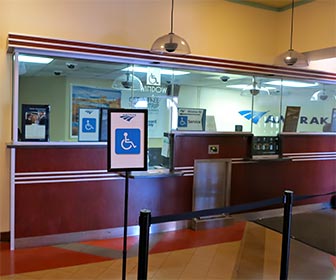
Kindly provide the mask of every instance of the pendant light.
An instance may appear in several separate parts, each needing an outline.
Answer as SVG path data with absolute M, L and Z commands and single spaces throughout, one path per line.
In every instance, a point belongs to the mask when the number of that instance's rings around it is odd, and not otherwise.
M 298 52 L 293 49 L 293 39 L 294 19 L 294 0 L 292 0 L 291 9 L 291 19 L 290 40 L 290 45 L 289 50 L 284 53 L 281 54 L 276 58 L 275 65 L 285 66 L 302 67 L 307 67 L 308 63 L 307 59 L 304 54 Z
M 134 90 L 143 91 L 144 89 L 143 85 L 140 79 L 136 76 L 128 72 L 119 76 L 113 81 L 112 86 L 113 89 L 126 90 Z
M 327 100 L 329 96 L 328 95 L 326 92 L 325 86 L 323 84 L 322 89 L 318 90 L 314 92 L 310 99 L 310 101 L 323 101 Z
M 158 38 L 153 44 L 150 51 L 153 53 L 164 54 L 177 54 L 181 55 L 190 54 L 190 48 L 188 44 L 184 39 L 177 35 L 173 32 L 173 28 L 174 6 L 174 0 L 172 0 L 171 9 L 171 25 L 170 32 L 167 34 Z
M 259 93 L 265 95 L 270 95 L 270 93 L 268 89 L 264 87 L 258 85 L 255 75 L 254 77 L 253 75 L 252 79 L 252 83 L 244 88 L 241 93 L 241 96 L 246 96 L 251 94 L 251 95 L 255 96 L 259 94 Z

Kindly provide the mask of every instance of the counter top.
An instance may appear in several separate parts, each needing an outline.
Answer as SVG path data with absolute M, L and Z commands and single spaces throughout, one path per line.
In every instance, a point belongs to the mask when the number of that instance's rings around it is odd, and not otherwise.
M 51 147 L 103 147 L 107 146 L 107 142 L 70 142 L 72 141 L 64 142 L 55 142 L 57 141 L 51 142 L 43 142 L 35 141 L 37 142 L 29 141 L 23 141 L 21 142 L 15 142 L 9 143 L 7 144 L 7 148 L 21 148 L 28 147 L 26 148 L 35 147 L 44 147 L 42 148 Z

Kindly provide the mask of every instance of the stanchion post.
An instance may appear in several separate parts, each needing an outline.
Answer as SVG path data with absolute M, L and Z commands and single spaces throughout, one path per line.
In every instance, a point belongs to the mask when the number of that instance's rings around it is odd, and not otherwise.
M 126 275 L 127 257 L 127 239 L 128 215 L 128 206 L 129 186 L 129 171 L 126 171 L 125 185 L 125 189 L 124 208 L 124 225 L 123 244 L 123 250 L 122 269 L 122 280 L 124 280 L 126 279 Z
M 292 213 L 293 197 L 293 192 L 289 190 L 285 190 L 284 195 L 284 209 L 283 224 L 282 245 L 281 261 L 280 280 L 284 280 L 288 279 L 289 256 L 290 252 L 290 246 L 291 224 Z
M 139 240 L 138 261 L 138 280 L 146 280 L 147 278 L 148 266 L 148 262 L 149 240 L 149 230 L 151 222 L 151 211 L 146 209 L 142 209 L 140 212 L 139 220 L 140 232 Z

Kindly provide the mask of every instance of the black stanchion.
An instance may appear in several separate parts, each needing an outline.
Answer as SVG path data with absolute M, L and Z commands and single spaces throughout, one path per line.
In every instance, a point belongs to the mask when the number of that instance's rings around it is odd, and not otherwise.
M 284 193 L 284 200 L 285 198 L 284 205 L 283 227 L 282 242 L 281 264 L 280 276 L 280 280 L 284 280 L 288 279 L 289 256 L 290 250 L 290 245 L 291 223 L 292 214 L 293 196 L 293 192 L 288 190 L 287 189 Z
M 151 211 L 146 209 L 144 209 L 140 211 L 139 221 L 140 229 L 139 243 L 138 258 L 138 280 L 146 280 L 147 278 L 148 266 L 148 262 L 149 240 L 149 229 L 151 222 Z

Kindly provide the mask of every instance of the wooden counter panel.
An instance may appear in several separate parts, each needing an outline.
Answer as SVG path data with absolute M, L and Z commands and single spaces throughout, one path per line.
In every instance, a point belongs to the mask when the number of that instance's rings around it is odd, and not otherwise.
M 195 159 L 207 159 L 230 158 L 246 158 L 250 156 L 250 150 L 252 138 L 248 136 L 237 135 L 217 136 L 192 136 L 185 135 L 181 136 L 174 136 L 174 146 L 173 165 L 174 167 L 193 166 Z M 209 154 L 208 149 L 209 145 L 219 145 L 219 154 Z
M 15 234 L 16 238 L 85 231 L 121 227 L 123 226 L 124 208 L 124 197 L 125 183 L 124 179 L 106 181 L 77 182 L 16 185 L 15 207 Z M 153 216 L 186 212 L 191 210 L 192 186 L 192 177 L 178 177 L 171 177 L 144 179 L 129 179 L 129 225 L 137 225 L 140 209 L 151 209 Z
M 107 170 L 107 147 L 91 147 L 87 148 L 79 147 L 59 147 L 51 147 L 41 148 L 43 147 L 35 148 L 16 148 L 16 172 L 42 172 L 55 171 L 88 170 Z
M 278 197 L 283 195 L 284 190 L 292 190 L 295 195 L 310 195 L 326 193 L 335 191 L 336 185 L 336 178 L 335 174 L 336 166 L 336 160 L 315 160 L 310 161 L 276 161 L 252 163 L 232 164 L 231 187 L 231 205 L 236 205 L 256 201 Z M 323 202 L 328 202 L 331 197 L 325 196 L 315 198 L 297 202 L 293 205 L 299 205 Z
M 111 181 L 62 183 L 35 184 L 27 185 L 16 185 L 15 207 L 15 234 L 16 238 L 83 231 L 107 228 L 116 227 L 122 224 L 123 210 L 122 203 L 124 195 L 124 180 L 115 180 Z
M 321 152 L 336 152 L 336 135 L 314 135 L 296 134 L 291 135 L 281 135 L 281 139 L 282 153 L 300 153 Z

